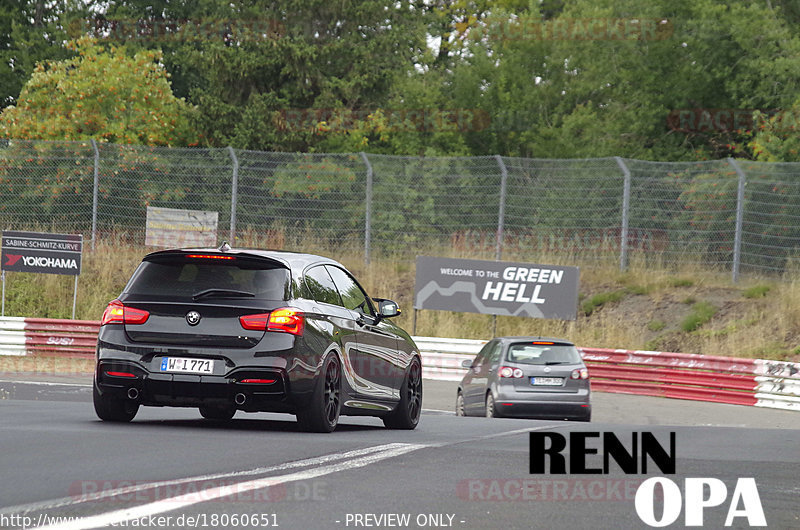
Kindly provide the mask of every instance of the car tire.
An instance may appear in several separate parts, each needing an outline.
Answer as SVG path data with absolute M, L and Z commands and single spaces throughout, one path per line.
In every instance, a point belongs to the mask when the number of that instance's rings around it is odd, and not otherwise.
M 419 422 L 422 404 L 422 373 L 420 361 L 414 356 L 406 372 L 400 391 L 400 401 L 396 409 L 389 415 L 383 418 L 384 425 L 388 428 L 393 429 L 400 429 L 411 430 L 416 428 Z
M 206 419 L 213 420 L 227 421 L 232 419 L 236 412 L 236 408 L 232 407 L 201 406 L 199 409 L 201 416 Z
M 136 416 L 139 406 L 135 401 L 131 400 L 112 398 L 107 395 L 101 395 L 95 384 L 93 386 L 93 403 L 96 414 L 102 421 L 119 422 L 129 422 Z
M 325 360 L 320 375 L 317 379 L 310 403 L 307 407 L 297 413 L 297 419 L 303 431 L 329 433 L 336 429 L 341 409 L 341 366 L 336 354 L 331 354 Z
M 495 405 L 495 401 L 492 393 L 488 392 L 486 397 L 485 406 L 485 417 L 490 418 L 500 417 L 498 413 Z
M 457 416 L 466 416 L 465 410 L 464 399 L 463 393 L 459 390 L 456 397 L 455 414 Z

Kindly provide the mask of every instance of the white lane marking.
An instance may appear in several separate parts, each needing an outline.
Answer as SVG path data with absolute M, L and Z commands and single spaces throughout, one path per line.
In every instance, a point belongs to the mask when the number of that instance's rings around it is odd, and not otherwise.
M 320 456 L 271 466 L 240 471 L 203 475 L 185 478 L 145 483 L 57 499 L 0 509 L 0 514 L 22 514 L 80 504 L 117 496 L 145 491 L 152 489 L 174 486 L 188 483 L 264 474 L 272 472 L 325 464 L 339 460 L 350 459 L 382 451 L 391 450 L 408 445 L 400 443 L 387 444 Z
M 52 382 L 34 381 L 30 381 L 10 380 L 0 379 L 0 383 L 27 384 L 32 385 L 55 386 L 63 386 L 84 387 L 91 388 L 93 384 L 67 383 Z
M 529 432 L 545 430 L 554 430 L 565 425 L 553 424 L 548 424 L 537 427 L 529 427 L 508 431 L 479 436 L 463 440 L 434 443 L 428 444 L 429 447 L 434 447 L 438 448 L 484 440 L 521 434 Z
M 430 409 L 422 409 L 422 412 L 432 413 L 443 414 L 451 415 L 455 415 L 455 412 L 450 410 Z
M 396 457 L 428 446 L 416 444 L 395 444 L 399 446 L 368 455 L 345 461 L 316 468 L 273 477 L 256 479 L 204 490 L 202 495 L 193 492 L 138 506 L 86 517 L 76 521 L 40 527 L 40 530 L 82 530 L 103 527 L 179 509 L 196 504 L 230 496 L 232 491 L 242 493 L 296 481 L 306 480 L 337 472 L 350 470 L 366 466 L 386 459 Z

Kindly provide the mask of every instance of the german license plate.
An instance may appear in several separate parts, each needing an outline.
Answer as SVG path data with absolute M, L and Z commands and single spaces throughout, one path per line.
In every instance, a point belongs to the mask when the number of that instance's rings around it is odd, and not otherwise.
M 213 374 L 214 361 L 206 359 L 199 359 L 175 357 L 164 357 L 161 362 L 160 369 L 161 372 L 177 372 L 188 373 Z
M 530 377 L 531 384 L 535 386 L 559 386 L 563 384 L 563 378 L 557 377 Z

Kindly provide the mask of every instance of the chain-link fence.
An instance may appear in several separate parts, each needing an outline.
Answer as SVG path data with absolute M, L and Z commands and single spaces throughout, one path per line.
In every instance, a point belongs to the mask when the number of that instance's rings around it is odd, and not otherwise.
M 734 280 L 742 270 L 782 274 L 795 260 L 800 241 L 800 163 L 765 164 L 733 159 L 696 162 L 653 162 L 616 158 L 569 160 L 496 157 L 407 157 L 363 154 L 299 154 L 217 149 L 143 147 L 90 142 L 53 142 L 9 140 L 0 145 L 0 222 L 3 229 L 33 229 L 81 233 L 93 242 L 105 236 L 144 245 L 147 205 L 218 212 L 220 239 L 232 239 L 236 244 L 295 250 L 341 250 L 362 255 L 367 262 L 374 255 L 411 256 L 425 253 L 568 263 L 584 266 L 618 264 L 621 269 L 638 262 L 709 267 L 732 272 Z

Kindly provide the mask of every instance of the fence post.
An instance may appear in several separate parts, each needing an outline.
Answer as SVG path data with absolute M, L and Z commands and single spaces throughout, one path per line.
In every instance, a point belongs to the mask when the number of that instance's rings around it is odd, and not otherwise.
M 369 265 L 370 261 L 371 224 L 372 205 L 373 193 L 373 169 L 365 152 L 360 152 L 360 155 L 366 167 L 366 193 L 365 216 L 365 242 L 364 253 L 365 265 Z
M 92 238 L 91 247 L 95 251 L 97 221 L 98 205 L 99 171 L 99 151 L 95 140 L 91 138 L 91 144 L 94 151 L 93 189 L 92 221 Z
M 620 156 L 616 156 L 615 159 L 618 165 L 623 172 L 624 177 L 623 196 L 620 242 L 620 271 L 624 272 L 628 266 L 628 244 L 629 222 L 630 197 L 631 189 L 631 174 L 629 169 Z
M 495 258 L 497 261 L 501 260 L 503 247 L 504 236 L 505 206 L 507 190 L 507 180 L 508 174 L 506 166 L 501 156 L 496 154 L 495 157 L 501 172 L 500 195 L 499 200 L 498 221 L 498 225 L 496 237 L 496 249 Z
M 726 159 L 736 172 L 738 177 L 736 216 L 732 271 L 732 280 L 735 284 L 738 280 L 740 270 L 741 250 L 743 224 L 744 204 L 744 190 L 746 183 L 746 174 L 731 156 Z
M 237 214 L 238 182 L 239 164 L 238 159 L 232 146 L 227 147 L 233 166 L 232 178 L 231 195 L 231 206 L 230 227 L 229 242 L 232 247 L 236 246 L 235 242 L 236 230 Z

